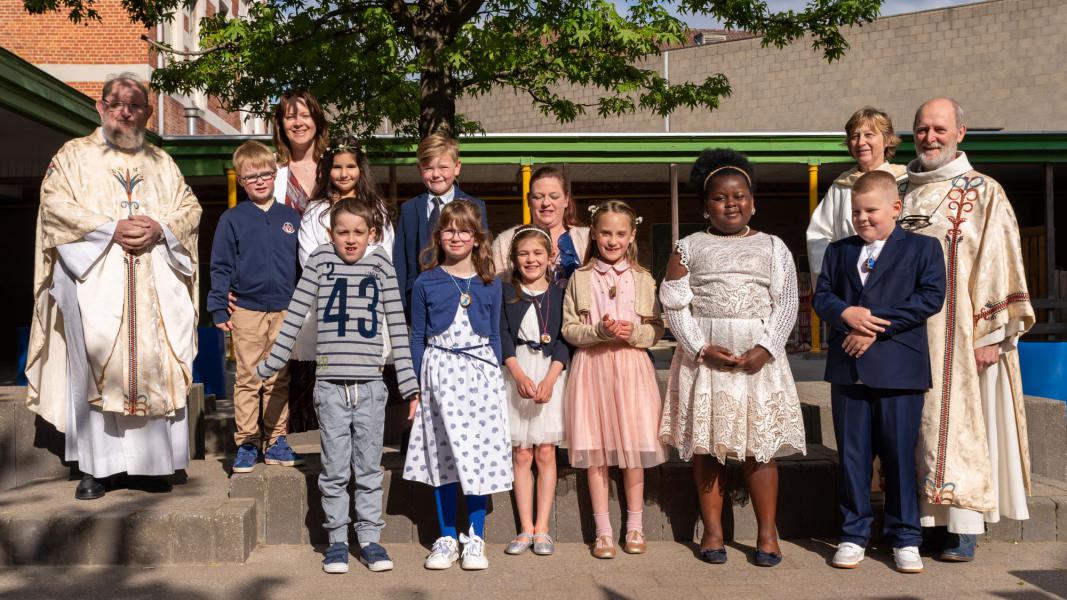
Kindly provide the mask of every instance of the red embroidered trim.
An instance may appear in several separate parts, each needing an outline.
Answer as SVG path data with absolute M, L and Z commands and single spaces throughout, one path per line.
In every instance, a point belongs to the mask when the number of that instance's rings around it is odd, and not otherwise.
M 1009 295 L 1002 300 L 995 302 L 989 302 L 974 316 L 974 323 L 977 324 L 981 319 L 992 320 L 995 315 L 1007 308 L 1009 304 L 1024 302 L 1028 302 L 1030 297 L 1028 293 L 1016 292 Z
M 955 211 L 954 215 L 950 213 L 947 218 L 952 224 L 946 235 L 947 248 L 946 259 L 947 272 L 945 310 L 945 354 L 943 364 L 943 374 L 939 428 L 933 487 L 939 490 L 943 488 L 948 445 L 952 379 L 954 356 L 955 326 L 957 315 L 957 296 L 959 245 L 962 238 L 961 225 L 967 221 L 963 215 L 972 211 L 978 196 L 977 188 L 984 183 L 981 177 L 968 178 L 964 176 L 960 176 L 952 181 L 952 186 L 947 195 L 948 211 Z

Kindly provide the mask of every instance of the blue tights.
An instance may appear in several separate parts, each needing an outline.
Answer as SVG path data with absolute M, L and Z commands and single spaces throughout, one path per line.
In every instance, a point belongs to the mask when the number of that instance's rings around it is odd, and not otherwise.
M 447 537 L 458 538 L 456 524 L 460 487 L 458 482 L 444 485 L 434 489 L 437 512 L 441 537 Z M 475 536 L 484 537 L 484 526 L 488 499 L 488 495 L 465 495 L 469 523 L 473 526 Z

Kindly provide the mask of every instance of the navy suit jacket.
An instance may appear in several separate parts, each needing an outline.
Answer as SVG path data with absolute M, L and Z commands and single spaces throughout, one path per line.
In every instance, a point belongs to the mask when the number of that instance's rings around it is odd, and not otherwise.
M 428 204 L 430 195 L 427 191 L 401 204 L 399 220 L 395 235 L 392 258 L 406 314 L 410 315 L 411 295 L 414 283 L 422 269 L 418 262 L 418 255 L 430 242 L 431 233 L 428 216 Z M 489 232 L 485 205 L 482 200 L 464 193 L 458 186 L 454 186 L 454 200 L 465 200 L 477 206 L 480 212 L 484 231 Z
M 830 244 L 824 258 L 813 301 L 815 311 L 831 328 L 825 380 L 835 384 L 862 384 L 874 388 L 923 390 L 931 387 L 931 370 L 925 320 L 940 311 L 944 302 L 946 283 L 946 270 L 941 242 L 931 237 L 907 232 L 897 227 L 890 235 L 864 285 L 856 268 L 865 242 L 857 235 Z M 841 320 L 843 311 L 852 306 L 866 307 L 876 316 L 892 322 L 859 359 L 848 356 L 841 346 L 850 328 Z

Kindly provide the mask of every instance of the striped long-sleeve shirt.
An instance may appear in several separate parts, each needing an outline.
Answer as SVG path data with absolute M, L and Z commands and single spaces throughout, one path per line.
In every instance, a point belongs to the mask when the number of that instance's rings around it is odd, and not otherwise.
M 383 251 L 375 248 L 354 264 L 348 264 L 339 257 L 331 244 L 323 244 L 313 251 L 307 262 L 290 303 L 280 332 L 266 359 L 257 366 L 258 376 L 268 378 L 282 368 L 290 356 L 303 320 L 311 308 L 318 325 L 316 351 L 316 377 L 321 379 L 366 381 L 380 380 L 383 364 L 383 335 L 388 334 L 392 345 L 400 391 L 406 399 L 420 390 L 412 364 L 408 333 L 394 268 Z

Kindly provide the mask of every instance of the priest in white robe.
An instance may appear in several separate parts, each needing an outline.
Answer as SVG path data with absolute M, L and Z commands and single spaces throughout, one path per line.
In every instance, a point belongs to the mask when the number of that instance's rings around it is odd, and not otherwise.
M 926 395 L 917 454 L 921 521 L 924 527 L 946 526 L 948 534 L 939 555 L 943 560 L 966 561 L 974 558 L 976 536 L 1002 517 L 1020 520 L 1028 519 L 1027 498 L 1030 487 L 1029 452 L 1017 341 L 1036 321 L 1027 291 L 1018 223 L 1002 187 L 993 179 L 973 169 L 964 153 L 956 149 L 966 133 L 962 110 L 953 99 L 937 98 L 924 103 L 916 113 L 914 128 L 917 159 L 910 163 L 901 227 L 941 240 L 946 260 L 946 301 L 941 313 L 927 320 L 934 387 Z
M 105 478 L 118 473 L 162 477 L 187 467 L 189 456 L 186 399 L 192 380 L 192 363 L 196 349 L 197 297 L 197 237 L 201 208 L 173 160 L 160 149 L 144 141 L 145 126 L 152 113 L 145 84 L 129 73 L 107 81 L 97 107 L 103 126 L 88 136 L 67 142 L 50 163 L 41 187 L 41 203 L 36 230 L 35 301 L 27 363 L 28 406 L 66 435 L 66 460 L 76 461 L 84 476 L 74 495 L 81 499 L 99 498 L 107 491 Z M 170 489 L 166 479 L 150 479 L 158 487 Z

